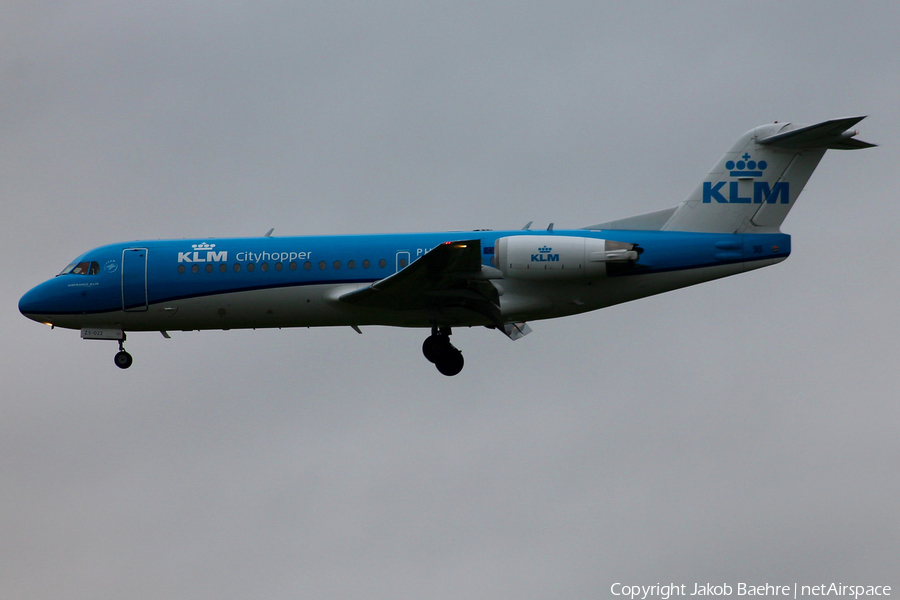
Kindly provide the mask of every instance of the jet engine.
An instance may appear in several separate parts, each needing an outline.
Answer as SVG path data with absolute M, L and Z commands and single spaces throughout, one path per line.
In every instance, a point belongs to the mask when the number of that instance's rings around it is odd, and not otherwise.
M 497 239 L 495 247 L 496 265 L 507 279 L 570 281 L 601 278 L 607 275 L 607 263 L 626 263 L 637 260 L 638 254 L 633 244 L 594 238 L 553 235 L 516 235 Z

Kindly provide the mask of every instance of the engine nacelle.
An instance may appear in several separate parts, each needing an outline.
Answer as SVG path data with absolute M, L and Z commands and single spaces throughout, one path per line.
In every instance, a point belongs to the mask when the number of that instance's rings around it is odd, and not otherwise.
M 593 238 L 553 235 L 519 235 L 497 239 L 495 247 L 495 253 L 498 267 L 506 278 L 532 280 L 565 280 L 569 281 L 600 278 L 606 275 L 608 262 L 627 262 L 637 260 L 638 256 L 633 244 Z

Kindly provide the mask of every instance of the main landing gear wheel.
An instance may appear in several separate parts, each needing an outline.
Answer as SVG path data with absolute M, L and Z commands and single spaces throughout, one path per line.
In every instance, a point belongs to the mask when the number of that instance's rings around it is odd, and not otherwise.
M 122 369 L 126 369 L 130 367 L 133 362 L 133 358 L 127 351 L 121 350 L 115 355 L 114 360 L 116 366 Z
M 437 335 L 432 335 L 424 340 L 422 347 L 423 354 L 428 361 L 432 363 L 436 363 L 439 355 L 444 346 L 449 345 L 449 341 L 445 336 Z
M 422 351 L 426 359 L 435 364 L 438 371 L 447 376 L 455 376 L 461 371 L 464 365 L 464 359 L 462 353 L 450 343 L 449 338 L 451 332 L 449 327 L 432 327 L 432 334 L 423 342 Z
M 448 343 L 446 348 L 443 349 L 435 364 L 439 372 L 446 376 L 455 376 L 464 368 L 464 360 L 462 352 Z

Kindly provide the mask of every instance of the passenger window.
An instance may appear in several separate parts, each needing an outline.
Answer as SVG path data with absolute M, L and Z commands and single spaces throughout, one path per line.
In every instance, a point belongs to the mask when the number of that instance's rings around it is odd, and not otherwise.
M 253 263 L 248 263 L 247 268 L 248 272 L 253 272 L 255 269 L 255 264 Z
M 225 273 L 227 270 L 227 264 L 223 263 L 221 263 L 219 268 L 220 270 L 220 272 Z
M 319 265 L 320 270 L 324 270 L 326 268 L 326 264 L 325 261 L 321 261 L 320 260 Z
M 354 269 L 355 267 L 355 261 L 353 260 L 349 260 L 347 264 L 347 265 L 349 269 Z
M 185 267 L 183 264 L 178 266 L 178 273 L 183 274 L 185 271 Z
M 195 273 L 199 273 L 199 265 L 195 264 L 193 264 L 191 268 L 192 272 Z
M 241 270 L 241 266 L 240 263 L 235 263 L 233 268 L 235 272 L 239 272 Z
M 275 265 L 275 270 L 277 271 L 281 271 L 283 267 L 283 266 L 281 262 L 276 262 Z
M 293 271 L 297 269 L 297 263 L 294 261 L 293 261 L 289 263 L 289 269 Z
M 263 262 L 262 264 L 261 262 L 261 270 L 263 271 L 267 271 L 269 267 L 267 262 Z
M 333 264 L 334 269 L 336 270 L 340 269 L 341 265 L 340 261 L 336 260 Z
M 306 261 L 304 264 L 304 269 L 306 270 L 310 270 L 311 268 L 311 263 L 310 261 Z
M 380 268 L 385 268 L 387 263 L 385 259 L 381 259 L 378 264 Z
M 370 261 L 367 259 L 365 259 L 362 264 L 362 265 L 364 269 L 368 269 L 370 266 Z
M 212 264 L 207 264 L 205 269 L 207 273 L 212 273 L 213 269 L 213 268 Z

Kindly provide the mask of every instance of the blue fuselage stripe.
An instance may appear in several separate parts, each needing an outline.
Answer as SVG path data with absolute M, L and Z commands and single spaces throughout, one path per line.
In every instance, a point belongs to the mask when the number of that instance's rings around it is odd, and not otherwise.
M 491 265 L 497 259 L 493 252 L 499 238 L 530 235 L 596 238 L 634 244 L 640 255 L 633 268 L 610 270 L 608 275 L 618 277 L 666 272 L 785 257 L 790 253 L 790 236 L 783 234 L 731 234 L 658 231 L 584 230 L 530 231 L 513 230 L 406 234 L 142 241 L 104 246 L 85 253 L 76 262 L 96 262 L 100 267 L 98 273 L 90 275 L 63 275 L 40 284 L 19 301 L 22 312 L 48 315 L 101 313 L 123 310 L 123 269 L 133 268 L 122 262 L 125 251 L 137 248 L 146 249 L 146 297 L 150 305 L 197 297 L 288 287 L 373 283 L 391 275 L 441 243 L 462 240 L 481 240 L 483 265 Z

